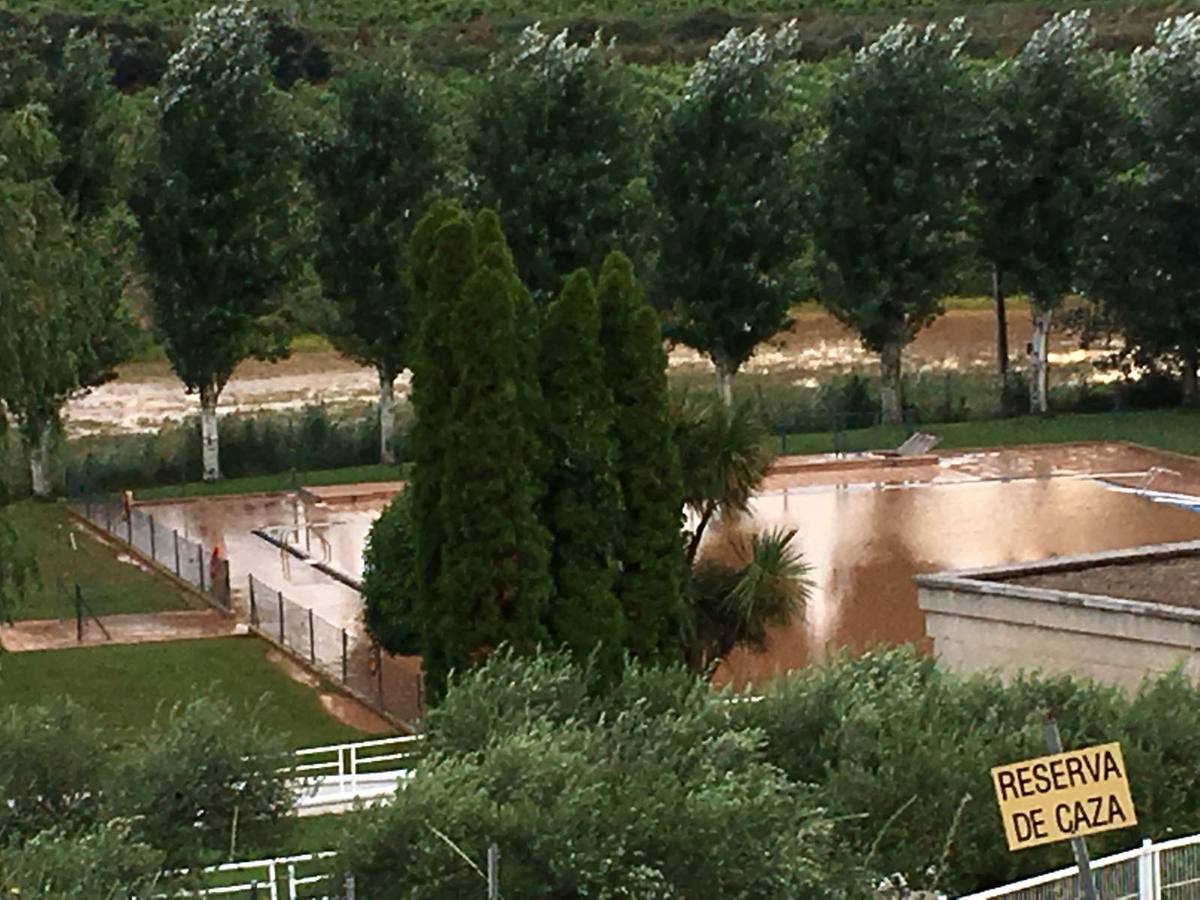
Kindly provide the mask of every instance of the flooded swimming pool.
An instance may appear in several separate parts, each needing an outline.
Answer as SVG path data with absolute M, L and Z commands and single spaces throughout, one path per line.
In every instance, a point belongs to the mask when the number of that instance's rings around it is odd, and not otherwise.
M 1034 560 L 1057 554 L 1081 553 L 1200 538 L 1200 515 L 1181 506 L 1114 489 L 1089 476 L 1101 476 L 1133 489 L 1144 485 L 1155 470 L 1154 487 L 1200 495 L 1200 466 L 1195 461 L 1119 443 L 948 453 L 919 468 L 863 468 L 846 459 L 839 469 L 781 471 L 767 479 L 768 490 L 753 501 L 752 514 L 741 522 L 713 525 L 705 551 L 718 553 L 735 536 L 775 527 L 796 528 L 799 546 L 812 569 L 813 595 L 803 618 L 773 634 L 766 654 L 736 653 L 717 675 L 740 684 L 803 665 L 837 647 L 862 648 L 875 643 L 915 642 L 925 647 L 924 622 L 911 577 L 923 572 Z M 279 551 L 251 531 L 309 520 L 335 523 L 328 531 L 331 565 L 353 578 L 362 576 L 362 554 L 371 525 L 391 494 L 299 506 L 287 495 L 233 497 L 146 505 L 163 524 L 221 546 L 230 561 L 236 600 L 251 573 L 336 624 L 358 625 L 362 601 L 353 589 L 303 564 L 285 564 Z M 313 557 L 323 555 L 314 543 Z
M 862 485 L 781 490 L 755 498 L 751 514 L 739 522 L 722 524 L 705 544 L 716 553 L 735 536 L 776 527 L 797 528 L 797 541 L 812 571 L 813 593 L 803 618 L 773 633 L 766 653 L 737 652 L 722 666 L 717 679 L 741 685 L 801 666 L 839 646 L 860 649 L 875 643 L 913 642 L 925 647 L 924 623 L 912 577 L 918 573 L 1040 559 L 1048 556 L 1123 548 L 1143 544 L 1200 538 L 1200 515 L 1180 507 L 1155 503 L 1141 496 L 1119 492 L 1091 479 L 1067 477 L 932 485 Z

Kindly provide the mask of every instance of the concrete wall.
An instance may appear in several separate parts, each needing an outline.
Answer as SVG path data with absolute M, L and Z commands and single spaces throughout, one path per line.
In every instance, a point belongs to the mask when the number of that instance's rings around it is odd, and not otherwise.
M 926 633 L 932 640 L 935 655 L 946 664 L 964 671 L 998 669 L 1008 674 L 1026 670 L 1083 675 L 1135 689 L 1147 675 L 1163 674 L 1179 664 L 1190 677 L 1200 680 L 1200 610 L 1153 603 L 1006 584 L 1002 579 L 1019 575 L 1084 568 L 1095 564 L 1127 563 L 1200 552 L 1200 541 L 1076 557 L 1062 557 L 1040 563 L 917 576 L 918 602 L 926 617 Z

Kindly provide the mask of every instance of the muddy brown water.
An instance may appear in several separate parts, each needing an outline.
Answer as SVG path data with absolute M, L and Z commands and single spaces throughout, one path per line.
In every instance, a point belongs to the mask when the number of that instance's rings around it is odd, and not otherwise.
M 298 353 L 275 364 L 249 359 L 238 366 L 220 398 L 219 413 L 293 409 L 313 403 L 374 402 L 379 386 L 374 369 L 361 367 L 330 351 Z M 157 430 L 164 422 L 178 421 L 197 412 L 196 397 L 187 394 L 165 360 L 121 365 L 118 378 L 66 404 L 66 427 L 70 436 Z M 815 383 L 830 375 L 851 370 L 877 371 L 877 359 L 863 348 L 855 334 L 826 313 L 807 311 L 798 314 L 792 328 L 762 345 L 744 369 L 748 374 L 786 373 L 795 380 Z M 952 310 L 922 331 L 905 351 L 904 365 L 907 372 L 929 369 L 948 372 L 991 371 L 995 364 L 995 323 L 991 310 Z M 1077 340 L 1058 330 L 1051 336 L 1051 357 L 1057 377 L 1062 377 L 1062 366 L 1084 362 L 1089 355 L 1077 350 Z M 1027 309 L 1010 310 L 1009 339 L 1014 365 L 1020 365 L 1031 329 Z M 680 346 L 671 353 L 671 369 L 681 373 L 711 371 L 711 364 L 694 352 Z M 407 372 L 397 380 L 397 396 L 402 402 L 408 390 Z
M 735 523 L 723 523 L 706 543 L 706 552 L 729 554 L 732 543 L 753 532 L 777 527 L 798 528 L 797 542 L 811 568 L 812 594 L 805 613 L 788 627 L 773 630 L 765 653 L 738 651 L 723 665 L 716 680 L 741 686 L 805 664 L 839 647 L 861 650 L 874 644 L 911 642 L 928 649 L 913 576 L 924 572 L 1034 560 L 1056 555 L 1117 549 L 1152 543 L 1200 539 L 1200 514 L 1111 490 L 1097 481 L 1079 478 L 1050 478 L 1008 482 L 990 481 L 914 486 L 881 485 L 782 490 L 756 498 L 750 515 Z

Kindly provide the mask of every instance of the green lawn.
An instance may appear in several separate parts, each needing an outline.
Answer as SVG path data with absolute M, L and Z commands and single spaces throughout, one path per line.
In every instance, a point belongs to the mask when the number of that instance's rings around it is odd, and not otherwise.
M 208 691 L 226 697 L 239 708 L 249 710 L 258 705 L 262 723 L 285 736 L 288 744 L 297 748 L 362 739 L 368 736 L 325 713 L 315 690 L 293 680 L 266 657 L 271 648 L 263 639 L 249 636 L 161 643 L 4 654 L 0 656 L 0 704 L 33 705 L 54 703 L 67 696 L 89 709 L 114 728 L 142 729 L 153 721 L 156 713 Z
M 1028 416 L 1017 418 L 942 424 L 921 425 L 919 429 L 942 437 L 938 449 L 981 448 L 1028 444 L 1123 440 L 1183 453 L 1200 454 L 1200 411 L 1165 410 L 1099 414 L 1073 414 L 1044 417 Z M 798 454 L 869 450 L 897 447 L 909 433 L 904 426 L 878 426 L 873 428 L 846 431 L 836 437 L 830 433 L 789 434 L 780 439 L 779 449 L 784 452 Z
M 288 472 L 223 480 L 215 483 L 197 482 L 138 489 L 135 496 L 139 499 L 157 499 L 183 497 L 213 496 L 265 492 L 283 492 L 302 486 L 314 486 L 348 484 L 361 482 L 392 481 L 406 477 L 408 467 L 377 464 L 334 469 Z
M 87 603 L 97 615 L 185 609 L 190 607 L 186 595 L 164 578 L 151 574 L 133 563 L 119 561 L 117 549 L 102 543 L 88 530 L 73 523 L 64 505 L 27 501 L 10 506 L 6 512 L 19 535 L 20 545 L 37 561 L 39 585 L 34 585 L 14 612 L 16 619 L 63 618 L 74 616 L 73 585 L 78 579 Z M 74 548 L 69 540 L 72 532 L 75 536 Z

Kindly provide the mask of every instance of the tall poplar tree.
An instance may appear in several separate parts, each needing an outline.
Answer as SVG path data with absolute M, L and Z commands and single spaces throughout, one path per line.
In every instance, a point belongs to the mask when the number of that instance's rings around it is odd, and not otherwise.
M 940 297 L 957 261 L 966 224 L 972 113 L 962 48 L 968 38 L 962 19 L 941 30 L 933 23 L 923 30 L 902 22 L 887 30 L 877 41 L 857 53 L 850 67 L 836 80 L 825 102 L 825 135 L 815 151 L 813 237 L 822 279 L 822 301 L 837 318 L 856 331 L 867 348 L 879 354 L 881 370 L 881 416 L 887 423 L 901 420 L 901 360 L 903 348 L 942 311 Z
M 1015 286 L 1029 293 L 1033 331 L 1029 361 L 1030 404 L 1034 412 L 1047 412 L 1048 368 L 1048 339 L 1054 313 L 1075 284 L 1085 247 L 1088 222 L 1095 212 L 1120 133 L 1120 115 L 1108 60 L 1090 47 L 1093 37 L 1087 9 L 1057 15 L 1035 32 L 1021 52 L 990 75 L 985 93 L 988 125 L 976 181 L 979 210 L 977 230 L 986 254 L 1001 272 L 1012 277 Z
M 288 330 L 283 291 L 298 268 L 300 250 L 305 244 L 303 219 L 297 214 L 300 153 L 284 105 L 286 98 L 272 85 L 263 20 L 245 0 L 235 0 L 196 15 L 180 49 L 171 57 L 157 94 L 157 142 L 149 151 L 143 181 L 134 205 L 142 227 L 143 257 L 153 304 L 154 325 L 162 337 L 172 368 L 189 391 L 200 395 L 204 480 L 220 478 L 217 402 L 236 366 L 245 358 L 278 359 L 286 355 Z
M 1136 124 L 1132 130 L 1133 166 L 1110 174 L 1095 237 L 1088 242 L 1082 277 L 1090 296 L 1098 301 L 1123 338 L 1123 353 L 1137 363 L 1169 367 L 1180 371 L 1184 405 L 1200 405 L 1197 382 L 1200 363 L 1200 229 L 1195 225 L 1200 218 L 1200 96 L 1200 16 L 1192 13 L 1162 21 L 1156 27 L 1154 45 L 1138 49 L 1132 57 L 1128 79 Z
M 408 364 L 410 335 L 417 329 L 408 264 L 408 239 L 441 175 L 434 139 L 435 115 L 423 85 L 402 64 L 368 61 L 356 64 L 334 82 L 333 91 L 338 99 L 334 132 L 316 145 L 309 167 L 316 194 L 318 237 L 314 261 L 326 297 L 332 302 L 334 313 L 324 329 L 335 347 L 346 356 L 376 369 L 379 381 L 380 461 L 395 463 L 394 439 L 395 415 L 394 381 Z
M 630 204 L 626 189 L 639 174 L 642 148 L 637 131 L 637 117 L 625 70 L 601 42 L 599 34 L 588 44 L 571 43 L 565 30 L 552 36 L 535 25 L 522 32 L 515 56 L 497 65 L 477 99 L 468 134 L 468 167 L 476 180 L 481 202 L 499 213 L 521 279 L 540 302 L 551 300 L 565 275 L 582 266 L 594 270 L 612 247 L 619 245 L 627 232 Z
M 801 210 L 797 173 L 789 167 L 796 136 L 794 117 L 788 116 L 777 64 L 800 46 L 797 25 L 791 21 L 769 36 L 761 29 L 746 35 L 734 28 L 694 66 L 681 96 L 665 117 L 653 144 L 651 178 L 660 221 L 656 304 L 668 313 L 668 335 L 709 358 L 715 366 L 719 393 L 727 406 L 732 404 L 732 379 L 758 345 L 789 326 L 788 308 L 792 298 L 784 276 L 789 264 L 799 256 L 797 233 Z
M 578 270 L 568 277 L 558 298 L 547 308 L 542 328 L 540 379 L 544 403 L 542 426 L 548 465 L 543 474 L 545 494 L 541 507 L 541 521 L 554 538 L 549 565 L 555 591 L 547 619 L 552 638 L 582 659 L 594 651 L 603 670 L 613 676 L 621 670 L 625 620 L 612 587 L 615 573 L 614 543 L 622 526 L 621 489 L 614 475 L 615 449 L 612 436 L 615 414 L 612 393 L 606 381 L 600 339 L 600 313 L 592 281 L 586 270 Z
M 62 301 L 67 304 L 49 338 L 48 356 L 57 360 L 54 364 L 65 376 L 64 361 L 72 361 L 69 376 L 42 383 L 45 390 L 35 402 L 14 406 L 29 453 L 32 486 L 35 495 L 45 497 L 51 493 L 50 453 L 53 436 L 59 425 L 62 407 L 70 398 L 113 379 L 117 365 L 132 353 L 136 325 L 124 295 L 134 228 L 122 199 L 129 167 L 121 143 L 126 114 L 120 94 L 111 84 L 107 52 L 94 35 L 71 32 L 65 39 L 55 66 L 49 71 L 40 70 L 36 56 L 27 66 L 19 58 L 34 53 L 29 47 L 14 43 L 5 75 L 15 81 L 0 93 L 0 103 L 35 103 L 55 141 L 55 151 L 46 168 L 62 206 L 62 236 L 74 249 L 58 252 L 62 260 L 69 256 L 73 265 L 54 269 L 61 274 L 74 270 L 71 283 L 63 285 Z
M 616 547 L 619 564 L 615 588 L 626 624 L 625 643 L 632 656 L 645 661 L 663 663 L 678 660 L 678 625 L 681 612 L 681 586 L 684 570 L 682 528 L 683 491 L 678 450 L 672 434 L 666 355 L 657 314 L 644 300 L 629 258 L 614 252 L 605 260 L 599 276 L 600 340 L 604 355 L 604 376 L 616 406 L 612 432 L 616 447 L 616 476 L 620 485 L 624 511 Z

